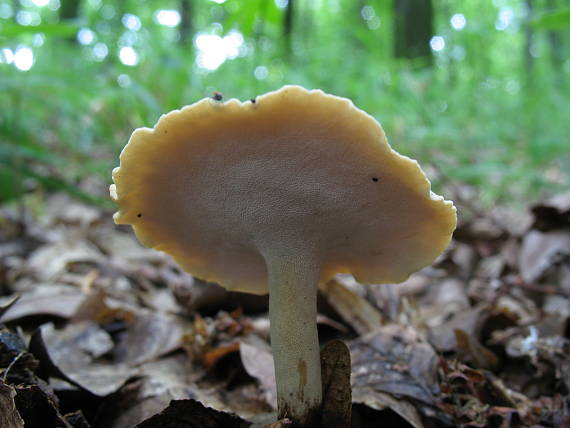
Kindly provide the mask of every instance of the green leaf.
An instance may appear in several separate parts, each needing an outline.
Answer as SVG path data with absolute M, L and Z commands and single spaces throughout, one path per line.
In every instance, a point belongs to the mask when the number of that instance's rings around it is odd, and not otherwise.
M 0 200 L 1 202 L 16 198 L 24 193 L 20 178 L 15 172 L 6 168 L 2 168 L 0 171 Z
M 530 21 L 530 25 L 535 28 L 553 30 L 568 28 L 570 27 L 570 7 L 565 9 L 561 9 L 553 12 L 546 13 Z
M 35 26 L 27 26 L 19 25 L 15 23 L 8 22 L 0 26 L 0 38 L 10 38 L 30 34 L 44 33 L 45 35 L 62 37 L 71 36 L 75 34 L 78 30 L 79 26 L 78 24 L 64 23 L 55 23 L 57 24 L 46 23 Z

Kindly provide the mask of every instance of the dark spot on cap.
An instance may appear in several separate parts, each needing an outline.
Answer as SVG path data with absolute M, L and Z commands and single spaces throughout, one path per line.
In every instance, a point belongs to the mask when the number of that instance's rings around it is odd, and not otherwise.
M 217 101 L 222 101 L 223 99 L 223 94 L 217 91 L 216 91 L 212 93 L 212 98 Z
M 142 213 L 140 213 L 136 215 L 138 216 L 136 217 L 141 218 L 142 217 Z
M 255 105 L 256 101 L 256 98 L 252 98 L 251 100 L 250 98 L 251 103 L 254 103 Z
M 380 180 L 376 177 L 374 177 L 373 176 L 372 181 L 377 182 Z

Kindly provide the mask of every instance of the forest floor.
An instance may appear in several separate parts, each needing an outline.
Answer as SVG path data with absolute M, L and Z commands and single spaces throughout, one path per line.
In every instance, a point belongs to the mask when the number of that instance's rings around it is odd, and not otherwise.
M 0 208 L 0 313 L 0 426 L 5 428 L 54 427 L 96 428 L 165 427 L 244 427 L 275 418 L 276 401 L 266 297 L 231 293 L 214 284 L 207 284 L 181 271 L 168 256 L 140 246 L 129 228 L 114 226 L 111 211 L 80 203 L 64 194 L 51 194 Z M 318 328 L 322 345 L 339 338 L 351 349 L 352 427 L 570 427 L 570 193 L 516 213 L 495 210 L 486 214 L 465 203 L 458 202 L 460 223 L 450 247 L 432 266 L 416 273 L 402 284 L 362 285 L 346 274 L 320 286 Z

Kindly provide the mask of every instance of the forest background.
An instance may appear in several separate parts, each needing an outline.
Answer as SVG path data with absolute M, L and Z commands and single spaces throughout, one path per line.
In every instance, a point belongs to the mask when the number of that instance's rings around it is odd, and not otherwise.
M 565 188 L 570 181 L 570 120 L 570 9 L 564 0 L 429 1 L 425 0 L 245 0 L 107 1 L 97 0 L 0 0 L 0 202 L 37 190 L 58 189 L 104 204 L 111 170 L 117 163 L 117 156 L 135 127 L 152 126 L 161 114 L 219 91 L 227 97 L 245 100 L 287 84 L 299 84 L 349 98 L 381 122 L 393 147 L 425 164 L 438 192 L 444 184 L 461 187 L 463 194 L 485 208 L 500 203 L 524 205 Z

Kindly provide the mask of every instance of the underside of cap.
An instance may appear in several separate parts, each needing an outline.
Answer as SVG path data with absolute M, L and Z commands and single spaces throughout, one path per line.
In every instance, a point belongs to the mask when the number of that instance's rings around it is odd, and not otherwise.
M 416 161 L 400 155 L 391 149 L 378 122 L 346 99 L 294 86 L 285 87 L 258 97 L 253 101 L 241 102 L 235 99 L 219 102 L 209 98 L 162 116 L 154 127 L 135 130 L 120 157 L 120 167 L 114 170 L 111 195 L 119 207 L 114 220 L 120 224 L 131 224 L 139 240 L 145 245 L 170 254 L 186 270 L 199 278 L 217 282 L 229 289 L 259 294 L 267 293 L 266 260 L 286 253 L 311 254 L 321 261 L 321 279 L 326 280 L 336 273 L 352 273 L 360 281 L 370 283 L 403 281 L 413 272 L 431 263 L 447 247 L 456 224 L 456 213 L 453 204 L 432 193 L 429 182 Z

